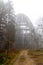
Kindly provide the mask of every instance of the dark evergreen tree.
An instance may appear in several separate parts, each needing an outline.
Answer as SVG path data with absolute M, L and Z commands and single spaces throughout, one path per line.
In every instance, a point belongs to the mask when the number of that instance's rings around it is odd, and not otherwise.
M 15 30 L 14 23 L 15 25 L 14 21 L 15 23 L 15 18 L 14 11 L 12 7 L 11 2 L 8 0 L 7 4 L 6 2 L 5 4 L 3 0 L 0 0 L 0 49 L 4 49 L 9 48 L 9 45 L 10 47 L 13 42 L 14 44 L 14 36 Z M 11 44 L 10 45 L 10 43 L 11 43 Z

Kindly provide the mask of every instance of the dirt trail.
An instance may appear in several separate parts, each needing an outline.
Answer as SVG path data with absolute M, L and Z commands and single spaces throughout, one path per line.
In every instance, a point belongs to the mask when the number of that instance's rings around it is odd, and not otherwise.
M 32 61 L 34 60 L 30 58 L 28 54 L 28 51 L 26 50 L 22 50 L 24 51 L 21 51 L 17 59 L 13 65 L 36 65 L 34 61 Z

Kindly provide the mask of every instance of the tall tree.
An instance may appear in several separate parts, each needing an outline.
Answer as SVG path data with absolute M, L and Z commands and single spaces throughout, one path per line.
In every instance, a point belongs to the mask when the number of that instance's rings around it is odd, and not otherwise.
M 19 48 L 30 48 L 31 49 L 36 47 L 36 43 L 34 43 L 35 38 L 36 40 L 35 34 L 34 27 L 31 22 L 30 20 L 26 15 L 22 14 L 18 14 L 17 16 L 16 14 L 16 47 Z
M 37 22 L 37 33 L 39 34 L 39 38 L 40 38 L 39 42 L 40 46 L 39 44 L 40 48 L 43 48 L 43 17 L 40 17 Z
M 14 32 L 15 28 L 14 30 L 14 26 L 15 22 L 14 24 L 15 20 L 15 15 L 14 15 L 12 6 L 10 1 L 8 0 L 7 4 L 6 2 L 5 4 L 3 0 L 0 0 L 0 49 L 6 48 L 10 47 L 8 46 L 12 44 L 9 43 L 13 42 L 11 43 L 14 43 Z M 9 34 L 10 32 L 10 36 Z M 10 38 L 12 39 L 9 39 Z M 12 42 L 10 42 L 10 41 L 11 41 Z
M 6 42 L 6 33 L 5 35 L 6 31 L 6 27 L 5 16 L 4 18 L 5 14 L 5 9 L 3 0 L 0 0 L 0 48 L 1 50 L 4 46 Z

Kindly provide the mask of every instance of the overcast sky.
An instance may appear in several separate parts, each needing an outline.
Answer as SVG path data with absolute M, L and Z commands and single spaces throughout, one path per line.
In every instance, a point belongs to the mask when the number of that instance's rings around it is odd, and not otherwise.
M 12 0 L 14 5 L 15 12 L 16 14 L 21 13 L 23 13 L 27 15 L 34 24 L 36 20 L 41 16 L 43 16 L 43 0 Z M 6 1 L 7 0 L 5 0 L 5 1 Z

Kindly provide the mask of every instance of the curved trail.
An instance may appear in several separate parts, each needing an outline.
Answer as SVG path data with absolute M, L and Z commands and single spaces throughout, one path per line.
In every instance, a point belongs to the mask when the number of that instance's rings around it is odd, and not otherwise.
M 22 50 L 24 51 L 21 51 L 17 59 L 13 65 L 36 65 L 34 61 L 32 61 L 34 60 L 30 58 L 28 54 L 28 51 L 26 50 Z

